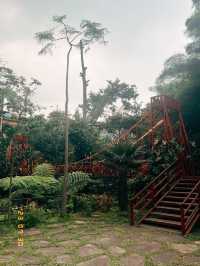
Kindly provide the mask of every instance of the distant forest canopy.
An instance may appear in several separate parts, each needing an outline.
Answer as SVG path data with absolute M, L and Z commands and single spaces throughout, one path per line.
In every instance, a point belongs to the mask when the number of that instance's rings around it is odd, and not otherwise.
M 191 17 L 186 20 L 186 34 L 189 38 L 189 42 L 185 48 L 185 54 L 176 54 L 167 59 L 164 65 L 164 67 L 161 73 L 157 79 L 155 85 L 152 89 L 158 93 L 163 94 L 169 95 L 176 98 L 181 102 L 183 114 L 190 138 L 196 141 L 199 147 L 200 143 L 200 0 L 192 0 L 193 4 L 193 11 Z
M 0 167 L 2 176 L 8 175 L 8 167 L 5 160 L 6 150 L 13 134 L 17 131 L 28 136 L 30 143 L 35 151 L 34 156 L 41 154 L 45 160 L 53 164 L 62 164 L 64 159 L 64 112 L 58 111 L 51 112 L 47 117 L 38 113 L 39 107 L 35 105 L 32 96 L 41 85 L 39 81 L 33 78 L 29 81 L 25 78 L 21 76 L 17 76 L 12 69 L 5 67 L 0 61 L 0 114 L 8 118 L 12 118 L 18 120 L 18 125 L 17 129 L 5 126 L 3 133 L 4 138 L 0 139 L 1 150 L 0 157 Z M 134 85 L 128 84 L 117 79 L 113 81 L 107 81 L 105 88 L 99 89 L 96 93 L 92 92 L 88 95 L 87 104 L 87 123 L 84 123 L 80 109 L 83 106 L 79 106 L 70 120 L 69 145 L 69 155 L 70 161 L 80 160 L 90 153 L 97 151 L 105 143 L 109 143 L 112 137 L 120 134 L 122 130 L 129 128 L 137 120 L 141 113 L 141 105 L 138 99 L 138 88 Z M 164 67 L 152 90 L 159 94 L 166 94 L 176 98 L 181 102 L 184 117 L 191 140 L 195 140 L 200 147 L 200 46 L 200 0 L 193 0 L 193 9 L 191 17 L 186 20 L 186 33 L 190 40 L 185 49 L 185 53 L 173 55 L 165 62 Z

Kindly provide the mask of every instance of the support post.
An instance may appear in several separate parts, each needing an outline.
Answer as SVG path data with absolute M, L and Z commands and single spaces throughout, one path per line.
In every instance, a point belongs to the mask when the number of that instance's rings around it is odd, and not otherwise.
M 183 236 L 185 233 L 185 213 L 184 208 L 185 207 L 181 206 L 181 229 Z
M 199 196 L 198 198 L 199 210 L 199 214 L 200 212 L 200 185 L 198 188 L 198 192 Z
M 135 225 L 135 213 L 134 204 L 132 201 L 130 204 L 130 224 L 131 226 Z

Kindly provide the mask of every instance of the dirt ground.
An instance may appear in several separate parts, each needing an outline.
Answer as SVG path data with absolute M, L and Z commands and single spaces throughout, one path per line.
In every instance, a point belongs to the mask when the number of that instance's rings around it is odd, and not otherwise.
M 0 265 L 67 265 L 90 266 L 105 266 L 110 265 L 133 266 L 156 266 L 160 265 L 167 266 L 200 266 L 200 237 L 196 237 L 184 238 L 179 232 L 160 228 L 147 226 L 133 227 L 124 222 L 115 222 L 107 220 L 102 215 L 98 213 L 89 218 L 77 216 L 65 222 L 39 226 L 38 228 L 26 229 L 24 235 L 24 247 L 17 247 L 17 234 L 13 234 L 3 235 L 0 239 Z

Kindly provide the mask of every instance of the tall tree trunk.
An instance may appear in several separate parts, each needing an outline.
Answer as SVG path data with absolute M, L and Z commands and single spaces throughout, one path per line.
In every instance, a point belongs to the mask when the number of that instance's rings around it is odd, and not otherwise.
M 4 90 L 2 89 L 0 89 L 1 94 L 0 95 L 0 138 L 3 137 L 3 119 L 4 105 Z
M 69 146 L 68 140 L 69 132 L 69 121 L 68 106 L 68 102 L 69 98 L 68 94 L 69 82 L 69 63 L 70 55 L 72 48 L 72 46 L 70 46 L 70 47 L 67 54 L 67 58 L 66 75 L 66 79 L 65 98 L 65 135 L 64 133 L 65 139 L 65 158 L 64 171 L 63 190 L 63 195 L 62 210 L 62 214 L 63 216 L 66 212 L 67 196 L 67 189 L 68 171 L 69 164 L 68 160 Z
M 128 192 L 127 177 L 127 173 L 121 173 L 120 177 L 119 178 L 119 207 L 121 211 L 127 211 L 128 209 Z
M 81 75 L 83 87 L 83 120 L 86 121 L 87 115 L 87 88 L 86 71 L 87 69 L 84 64 L 84 57 L 83 55 L 84 49 L 82 41 L 80 41 L 80 46 L 81 60 L 81 64 L 82 70 Z

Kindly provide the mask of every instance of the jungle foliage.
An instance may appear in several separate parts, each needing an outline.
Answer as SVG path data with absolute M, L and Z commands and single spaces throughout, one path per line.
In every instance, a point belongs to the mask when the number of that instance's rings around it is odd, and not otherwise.
M 29 81 L 23 77 L 16 75 L 12 69 L 1 65 L 0 70 L 0 117 L 17 120 L 17 127 L 3 126 L 3 130 L 0 135 L 0 192 L 1 196 L 0 207 L 8 207 L 8 200 L 10 181 L 8 177 L 11 172 L 11 162 L 6 159 L 7 149 L 14 135 L 19 134 L 26 135 L 30 146 L 29 153 L 25 155 L 15 152 L 14 168 L 19 168 L 18 162 L 25 156 L 39 165 L 34 170 L 32 176 L 14 177 L 11 192 L 13 206 L 21 203 L 29 205 L 31 201 L 35 202 L 39 207 L 43 206 L 47 209 L 59 209 L 61 205 L 63 178 L 55 179 L 54 165 L 64 165 L 65 149 L 65 131 L 66 113 L 57 110 L 52 112 L 47 116 L 37 112 L 39 108 L 34 103 L 32 96 L 42 83 L 33 78 Z M 104 196 L 98 201 L 107 202 L 108 210 L 111 203 L 110 196 L 115 204 L 116 199 L 121 211 L 127 211 L 129 195 L 137 192 L 153 178 L 177 159 L 177 154 L 181 152 L 181 147 L 174 141 L 167 143 L 160 140 L 154 150 L 149 150 L 145 144 L 137 147 L 127 140 L 112 146 L 108 145 L 96 159 L 104 162 L 106 166 L 116 172 L 116 177 L 104 176 L 91 176 L 79 172 L 69 174 L 67 183 L 68 195 L 67 209 L 71 211 L 84 210 L 88 214 L 97 207 L 98 197 Z M 134 124 L 141 115 L 142 111 L 138 96 L 138 91 L 136 85 L 126 83 L 117 78 L 113 81 L 108 80 L 105 87 L 89 94 L 87 101 L 87 120 L 84 120 L 78 110 L 69 120 L 69 162 L 75 162 L 102 150 L 103 145 L 110 144 L 111 140 L 119 135 Z M 153 90 L 160 94 L 166 94 L 174 97 L 181 102 L 184 117 L 190 137 L 200 146 L 200 129 L 199 125 L 200 107 L 199 101 L 200 95 L 200 0 L 193 0 L 193 14 L 186 22 L 186 32 L 191 41 L 186 47 L 184 54 L 175 54 L 165 62 L 163 71 L 157 79 Z M 86 50 L 89 44 L 100 40 L 104 41 L 105 28 L 101 28 L 101 24 L 94 24 L 89 21 L 83 21 L 80 26 L 81 33 L 85 37 L 84 42 Z M 53 31 L 47 31 L 36 34 L 37 39 L 46 41 L 46 45 L 42 48 L 41 53 L 47 52 L 54 46 L 57 41 Z M 76 29 L 67 26 L 71 37 L 80 33 Z M 148 173 L 144 173 L 139 169 L 142 163 L 148 164 Z M 66 17 L 54 17 L 54 23 L 62 24 Z M 195 146 L 194 161 L 199 163 L 199 150 Z M 144 124 L 142 130 L 147 130 Z M 77 48 L 81 48 L 77 42 Z
M 160 75 L 157 79 L 155 87 L 152 89 L 159 93 L 170 95 L 178 99 L 181 103 L 183 113 L 189 134 L 197 143 L 199 147 L 200 143 L 200 129 L 199 125 L 200 107 L 199 101 L 200 95 L 200 29 L 200 0 L 193 0 L 193 12 L 190 18 L 186 19 L 186 33 L 190 40 L 185 49 L 185 54 L 176 54 L 167 59 L 164 65 L 164 69 Z

